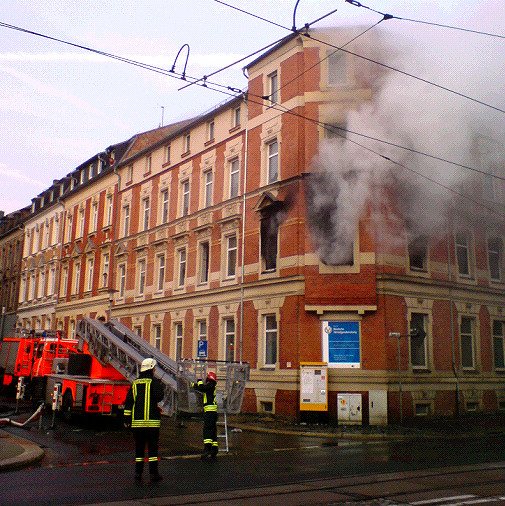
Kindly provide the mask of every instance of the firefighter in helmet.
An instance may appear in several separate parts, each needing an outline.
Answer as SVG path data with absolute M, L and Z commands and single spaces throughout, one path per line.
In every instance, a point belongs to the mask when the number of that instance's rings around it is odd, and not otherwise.
M 204 451 L 201 457 L 203 459 L 208 457 L 215 458 L 218 452 L 217 429 L 217 415 L 216 390 L 217 378 L 215 372 L 208 372 L 205 383 L 200 379 L 196 384 L 192 382 L 191 386 L 196 390 L 203 394 L 203 409 L 204 413 L 203 418 L 204 422 L 203 429 Z
M 141 481 L 144 464 L 144 456 L 146 443 L 148 448 L 149 464 L 149 470 L 151 482 L 155 482 L 163 479 L 158 472 L 158 448 L 161 414 L 157 404 L 165 397 L 161 382 L 154 377 L 154 370 L 157 363 L 154 358 L 146 358 L 141 362 L 139 378 L 134 381 L 126 396 L 124 413 L 125 427 L 132 428 L 135 444 L 135 481 Z

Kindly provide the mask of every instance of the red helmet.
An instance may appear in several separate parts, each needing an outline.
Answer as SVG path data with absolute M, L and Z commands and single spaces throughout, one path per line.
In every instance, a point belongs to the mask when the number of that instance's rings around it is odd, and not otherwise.
M 207 379 L 213 380 L 213 381 L 217 382 L 217 377 L 215 373 L 211 371 L 207 373 Z

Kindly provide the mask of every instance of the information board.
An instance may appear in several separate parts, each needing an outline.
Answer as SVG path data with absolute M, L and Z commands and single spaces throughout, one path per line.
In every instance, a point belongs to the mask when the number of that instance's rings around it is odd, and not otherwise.
M 322 321 L 322 337 L 323 359 L 328 362 L 328 367 L 355 368 L 360 368 L 360 332 L 359 321 Z
M 328 411 L 328 383 L 327 364 L 322 362 L 300 362 L 300 411 Z

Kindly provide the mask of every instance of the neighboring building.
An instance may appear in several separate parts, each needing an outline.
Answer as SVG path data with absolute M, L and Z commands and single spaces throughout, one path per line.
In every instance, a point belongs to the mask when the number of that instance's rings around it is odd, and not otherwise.
M 58 295 L 58 280 L 61 251 L 61 227 L 63 212 L 63 207 L 60 198 L 66 188 L 63 182 L 54 181 L 52 186 L 33 199 L 29 217 L 25 221 L 24 231 L 25 235 L 22 256 L 17 327 L 23 329 L 34 330 L 54 329 L 56 304 Z
M 24 240 L 24 223 L 30 212 L 30 206 L 22 209 L 0 217 L 0 341 L 5 336 L 12 336 L 16 326 L 18 305 L 21 262 Z
M 119 177 L 115 171 L 117 165 L 132 142 L 131 140 L 111 146 L 83 163 L 66 177 L 72 183 L 61 200 L 64 207 L 61 230 L 61 249 L 56 328 L 64 331 L 67 336 L 74 337 L 77 322 L 83 315 L 95 318 L 107 318 L 110 310 L 112 293 L 110 276 L 113 252 L 115 210 Z

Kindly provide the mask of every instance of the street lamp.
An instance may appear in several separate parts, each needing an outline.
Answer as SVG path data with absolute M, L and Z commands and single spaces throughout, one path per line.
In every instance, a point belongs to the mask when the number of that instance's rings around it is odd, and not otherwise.
M 112 306 L 114 295 L 114 293 L 120 291 L 112 288 L 107 291 L 109 298 L 109 321 L 111 320 L 112 312 Z

